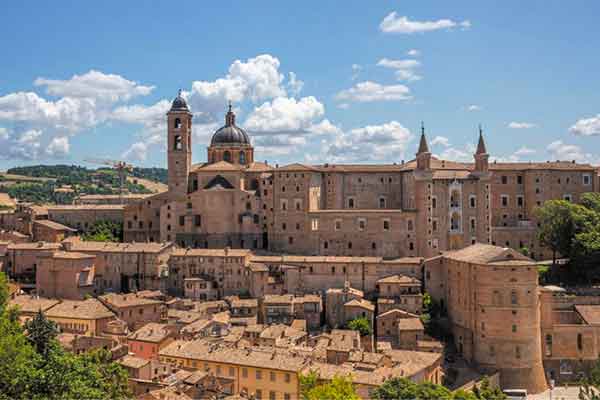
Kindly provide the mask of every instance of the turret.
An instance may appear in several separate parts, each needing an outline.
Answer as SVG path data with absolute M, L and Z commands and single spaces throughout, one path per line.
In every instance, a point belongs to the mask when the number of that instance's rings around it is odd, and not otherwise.
M 425 131 L 424 124 L 422 121 L 421 126 L 421 134 L 419 146 L 418 151 L 416 154 L 417 165 L 417 169 L 422 170 L 431 170 L 431 154 L 428 147 L 427 141 L 425 135 Z
M 482 131 L 481 124 L 479 127 L 479 138 L 477 147 L 476 152 L 474 155 L 475 163 L 475 172 L 483 173 L 488 172 L 488 164 L 489 154 L 487 153 Z
M 189 173 L 191 169 L 191 149 L 192 115 L 180 90 L 177 96 L 173 101 L 170 109 L 167 114 L 168 140 L 168 184 L 170 192 L 177 195 L 186 195 L 188 191 L 188 185 Z

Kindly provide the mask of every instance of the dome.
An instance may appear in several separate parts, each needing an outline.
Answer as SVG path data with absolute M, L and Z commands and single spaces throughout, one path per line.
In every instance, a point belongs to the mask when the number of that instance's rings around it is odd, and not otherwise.
M 226 116 L 226 124 L 215 132 L 211 141 L 211 145 L 222 145 L 226 144 L 243 145 L 251 145 L 249 137 L 243 129 L 235 125 L 235 114 L 231 110 L 231 104 L 229 110 Z
M 185 100 L 181 95 L 181 90 L 179 90 L 177 97 L 173 100 L 172 105 L 170 111 L 189 111 L 189 109 Z

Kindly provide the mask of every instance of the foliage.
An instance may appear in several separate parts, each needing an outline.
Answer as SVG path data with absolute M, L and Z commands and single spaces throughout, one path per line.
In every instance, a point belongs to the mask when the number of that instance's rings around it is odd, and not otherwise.
M 374 390 L 373 398 L 380 400 L 442 400 L 504 400 L 506 397 L 499 388 L 492 388 L 488 379 L 485 376 L 480 386 L 475 386 L 472 392 L 460 390 L 453 393 L 442 385 L 433 384 L 431 382 L 417 383 L 405 378 L 392 378 L 386 381 L 379 387 Z
M 58 326 L 52 321 L 48 320 L 40 309 L 36 315 L 30 320 L 26 322 L 25 326 L 27 333 L 27 337 L 36 350 L 38 354 L 45 356 L 47 355 L 52 343 L 58 334 Z
M 318 384 L 318 376 L 316 372 L 312 371 L 308 374 L 300 377 L 301 393 L 302 400 L 359 400 L 360 398 L 357 393 L 350 377 L 336 376 L 328 383 Z
M 123 228 L 122 224 L 107 220 L 102 220 L 96 222 L 89 230 L 82 235 L 82 240 L 87 241 L 112 242 L 122 242 L 123 238 Z
M 596 363 L 589 371 L 586 375 L 585 379 L 581 382 L 581 386 L 579 396 L 579 400 L 600 400 L 600 359 Z
M 347 324 L 347 328 L 352 330 L 359 331 L 360 336 L 367 336 L 372 334 L 372 329 L 370 321 L 365 317 L 358 317 L 349 321 Z
M 540 226 L 538 230 L 538 238 L 541 244 L 549 248 L 553 251 L 553 260 L 555 260 L 557 253 L 567 257 L 571 253 L 572 241 L 577 229 L 575 215 L 579 212 L 578 208 L 583 207 L 564 200 L 551 200 L 545 202 L 543 206 L 536 209 L 536 216 L 539 222 Z
M 108 351 L 102 350 L 79 355 L 66 352 L 62 349 L 54 337 L 55 333 L 47 330 L 48 325 L 42 313 L 38 314 L 38 321 L 28 324 L 28 337 L 19 323 L 16 309 L 7 307 L 6 297 L 0 296 L 0 400 L 15 399 L 73 399 L 77 398 L 96 399 L 123 399 L 130 398 L 126 371 L 119 365 L 111 361 L 111 356 Z M 6 280 L 0 273 L 0 293 L 6 293 Z M 38 330 L 37 326 L 44 326 L 44 334 L 32 334 Z M 35 350 L 41 348 L 41 353 Z

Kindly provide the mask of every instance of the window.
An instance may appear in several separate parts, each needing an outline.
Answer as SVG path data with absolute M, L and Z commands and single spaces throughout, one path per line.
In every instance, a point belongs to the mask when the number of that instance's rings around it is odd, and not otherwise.
M 287 199 L 281 199 L 280 204 L 281 210 L 283 211 L 287 211 L 287 207 L 288 203 Z
M 337 231 L 341 230 L 342 221 L 339 219 L 337 220 L 335 220 L 334 225 L 335 223 L 334 227 L 335 231 Z
M 524 205 L 524 196 L 522 195 L 517 195 L 517 206 L 519 207 L 523 207 Z
M 352 249 L 352 242 L 348 242 L 348 249 Z
M 272 400 L 276 400 L 276 392 L 274 391 L 270 391 L 269 394 L 269 399 Z
M 570 194 L 566 194 L 564 195 L 563 196 L 563 200 L 570 202 L 572 201 L 572 196 Z
M 517 327 L 514 323 L 512 326 L 512 332 L 515 333 L 517 332 Z
M 358 226 L 360 231 L 364 231 L 366 227 L 366 219 L 362 218 L 359 218 L 358 221 Z
M 245 164 L 246 162 L 246 157 L 245 152 L 241 151 L 239 154 L 239 163 L 241 164 Z
M 323 244 L 324 249 L 328 249 L 328 243 L 326 240 Z
M 181 122 L 180 118 L 176 118 L 174 121 L 174 128 L 177 129 L 181 128 Z
M 548 334 L 545 338 L 545 346 L 546 344 L 545 352 L 546 356 L 550 357 L 551 355 L 552 357 L 552 344 L 553 340 L 552 335 Z
M 474 217 L 471 217 L 470 220 L 470 228 L 471 232 L 474 232 L 476 229 L 476 221 Z
M 284 223 L 282 223 L 282 230 L 285 231 L 287 227 L 287 225 L 284 221 Z
M 235 371 L 233 367 L 229 367 L 229 376 L 232 377 L 235 375 Z
M 521 185 L 522 183 L 523 185 L 523 177 L 522 175 L 518 175 L 517 178 L 517 184 Z
M 246 202 L 246 210 L 250 211 L 252 208 L 251 202 Z
M 180 216 L 179 219 L 179 224 L 180 226 L 184 226 L 185 224 L 185 216 Z
M 296 211 L 300 211 L 302 207 L 302 200 L 300 199 L 294 199 L 294 207 Z
M 413 220 L 409 219 L 408 221 L 407 219 L 407 230 L 409 231 L 413 231 Z
M 247 378 L 248 376 L 248 372 L 247 368 L 242 368 L 242 376 L 243 378 Z
M 583 334 L 579 333 L 577 335 L 577 347 L 579 351 L 583 350 L 583 340 L 582 335 Z
M 318 231 L 319 227 L 319 222 L 318 218 L 315 218 L 311 219 L 311 230 L 314 231 Z
M 591 175 L 589 174 L 583 174 L 582 179 L 583 177 L 583 185 L 591 185 Z
M 501 195 L 501 203 L 502 207 L 506 207 L 508 206 L 509 196 L 507 195 Z
M 351 197 L 349 199 L 348 197 L 347 205 L 348 203 L 348 208 L 352 209 L 355 208 L 355 199 Z
M 470 208 L 475 208 L 476 206 L 476 196 L 472 195 L 470 196 L 469 197 L 469 204 Z
M 182 139 L 181 135 L 175 135 L 174 138 L 173 150 L 181 150 L 182 148 Z
M 519 359 L 521 358 L 521 354 L 520 347 L 518 346 L 516 346 L 515 351 L 515 356 L 518 360 Z
M 386 208 L 386 199 L 384 197 L 380 197 L 379 200 L 379 208 L 382 209 Z
M 383 230 L 385 231 L 389 231 L 390 229 L 390 220 L 388 219 L 384 219 L 383 222 Z
M 432 197 L 431 202 L 432 200 L 431 206 L 432 204 L 432 209 L 436 209 L 437 207 L 437 199 L 436 197 Z
M 262 399 L 262 390 L 258 389 L 256 389 L 255 397 L 259 400 Z
M 415 243 L 411 242 L 409 244 L 409 250 L 412 250 L 410 251 L 414 250 L 414 244 Z
M 507 184 L 508 182 L 508 177 L 506 176 L 501 176 L 501 183 L 503 184 Z
M 223 160 L 227 162 L 231 162 L 231 154 L 227 149 L 223 154 Z
M 260 370 L 256 370 L 256 371 L 255 375 L 257 380 L 261 380 L 262 378 L 262 371 Z
M 511 304 L 516 305 L 518 304 L 518 299 L 516 290 L 512 290 L 511 293 Z
M 270 381 L 275 382 L 276 380 L 276 373 L 272 371 L 270 373 Z
M 194 225 L 198 227 L 202 226 L 201 225 L 201 215 L 195 215 L 194 218 Z
M 432 222 L 432 232 L 437 232 L 438 230 L 438 221 L 437 219 L 433 219 Z

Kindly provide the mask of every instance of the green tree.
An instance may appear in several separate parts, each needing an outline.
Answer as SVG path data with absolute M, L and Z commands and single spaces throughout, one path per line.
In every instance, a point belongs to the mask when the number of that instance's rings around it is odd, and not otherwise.
M 574 237 L 577 232 L 577 226 L 575 216 L 577 207 L 582 207 L 565 200 L 551 200 L 545 202 L 544 205 L 536 209 L 535 213 L 539 223 L 538 238 L 541 244 L 551 249 L 553 253 L 553 264 L 555 264 L 557 253 L 566 256 L 570 255 Z
M 47 356 L 49 350 L 58 333 L 58 328 L 56 323 L 47 319 L 41 309 L 40 309 L 32 319 L 26 322 L 25 326 L 27 333 L 27 337 L 37 351 L 37 353 L 43 356 Z
M 303 400 L 308 400 L 308 394 L 312 389 L 318 385 L 319 376 L 317 372 L 311 369 L 306 375 L 302 374 L 299 379 L 301 396 Z
M 348 376 L 335 376 L 330 382 L 314 386 L 305 393 L 302 394 L 303 399 L 310 400 L 359 400 L 360 398 L 357 393 L 350 377 Z
M 477 400 L 503 400 L 508 397 L 497 387 L 492 387 L 490 383 L 489 379 L 486 375 L 482 380 L 479 386 L 475 385 L 473 389 L 473 394 Z
M 82 240 L 87 241 L 112 242 L 122 242 L 123 238 L 123 228 L 122 224 L 107 220 L 102 220 L 96 222 L 86 233 L 82 235 Z
M 372 334 L 372 329 L 370 321 L 365 317 L 358 317 L 349 321 L 347 324 L 347 328 L 352 330 L 359 331 L 361 336 L 367 336 Z
M 427 382 L 419 384 L 405 378 L 392 378 L 387 380 L 380 386 L 373 391 L 373 399 L 384 400 L 452 400 L 452 393 L 446 388 L 442 386 Z

